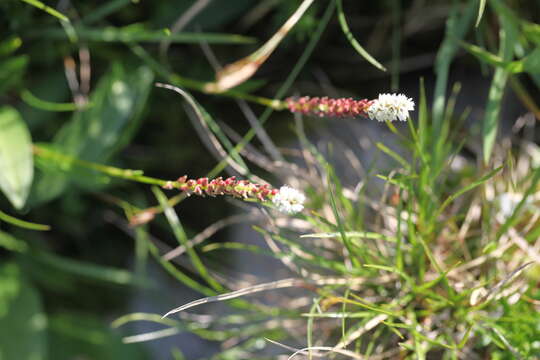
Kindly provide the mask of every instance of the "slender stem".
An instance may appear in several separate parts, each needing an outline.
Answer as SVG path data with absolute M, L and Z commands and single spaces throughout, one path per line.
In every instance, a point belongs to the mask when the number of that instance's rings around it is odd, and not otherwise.
M 148 54 L 142 46 L 128 42 L 128 45 L 134 54 L 138 56 L 158 74 L 164 77 L 173 85 L 201 92 L 207 94 L 217 95 L 241 99 L 265 106 L 275 110 L 281 110 L 286 109 L 286 103 L 280 100 L 262 97 L 249 94 L 234 89 L 219 93 L 208 91 L 206 82 L 201 81 L 185 77 L 172 73 L 166 69 Z
M 163 186 L 167 185 L 169 181 L 142 175 L 144 173 L 140 170 L 123 169 L 78 159 L 68 155 L 65 155 L 48 148 L 34 144 L 33 151 L 35 155 L 62 165 L 65 166 L 77 166 L 97 171 L 110 176 L 153 185 Z

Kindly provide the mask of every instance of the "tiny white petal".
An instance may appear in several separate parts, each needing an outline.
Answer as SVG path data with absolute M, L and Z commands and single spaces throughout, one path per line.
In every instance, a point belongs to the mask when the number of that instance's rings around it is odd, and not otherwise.
M 496 215 L 504 222 L 511 216 L 513 215 L 522 199 L 523 199 L 523 195 L 518 193 L 510 193 L 506 192 L 498 195 L 496 199 L 499 209 Z M 534 197 L 530 196 L 525 201 L 525 208 L 529 208 L 533 203 Z
M 292 214 L 302 211 L 304 207 L 303 204 L 305 202 L 305 198 L 304 194 L 297 190 L 288 186 L 282 186 L 272 200 L 276 206 L 278 210 L 285 213 Z
M 374 100 L 367 110 L 370 119 L 375 119 L 381 122 L 399 120 L 405 122 L 409 115 L 409 111 L 413 111 L 415 104 L 413 100 L 402 94 L 379 94 L 378 99 Z

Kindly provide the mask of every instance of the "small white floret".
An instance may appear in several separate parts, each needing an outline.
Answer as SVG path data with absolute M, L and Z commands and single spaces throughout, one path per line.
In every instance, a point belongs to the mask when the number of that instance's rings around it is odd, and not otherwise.
M 291 214 L 297 213 L 303 210 L 304 206 L 305 198 L 304 194 L 297 190 L 288 186 L 282 186 L 277 194 L 273 197 L 272 201 L 279 211 L 286 213 Z
M 378 99 L 374 100 L 367 110 L 370 119 L 375 119 L 381 122 L 399 120 L 405 122 L 409 115 L 409 112 L 414 110 L 415 102 L 411 99 L 402 94 L 379 94 Z

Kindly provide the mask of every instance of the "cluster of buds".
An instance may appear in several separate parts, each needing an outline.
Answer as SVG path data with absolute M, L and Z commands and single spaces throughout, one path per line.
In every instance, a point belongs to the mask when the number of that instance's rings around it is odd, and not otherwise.
M 278 210 L 291 214 L 302 211 L 305 198 L 303 194 L 296 190 L 287 186 L 283 186 L 279 190 L 270 187 L 269 185 L 253 183 L 247 180 L 237 180 L 235 176 L 224 179 L 221 177 L 210 180 L 206 177 L 195 179 L 190 179 L 186 176 L 182 176 L 176 182 L 170 181 L 163 188 L 170 189 L 176 188 L 184 192 L 188 195 L 195 194 L 201 196 L 207 195 L 214 197 L 220 195 L 227 195 L 246 200 L 248 199 L 262 201 L 260 202 L 272 201 Z
M 331 99 L 327 97 L 313 97 L 289 98 L 285 100 L 287 107 L 291 112 L 314 116 L 325 117 L 337 117 L 342 118 L 353 117 L 368 117 L 382 122 L 399 120 L 404 122 L 408 118 L 409 112 L 414 110 L 414 101 L 402 94 L 380 94 L 377 99 L 371 100 L 366 99 L 356 100 L 348 98 Z
M 323 117 L 337 117 L 341 118 L 350 117 L 367 117 L 366 109 L 371 105 L 371 101 L 365 99 L 359 100 L 355 100 L 351 98 L 345 98 L 333 99 L 326 97 L 311 97 L 305 96 L 298 98 L 287 98 L 285 101 L 290 111 L 307 115 Z

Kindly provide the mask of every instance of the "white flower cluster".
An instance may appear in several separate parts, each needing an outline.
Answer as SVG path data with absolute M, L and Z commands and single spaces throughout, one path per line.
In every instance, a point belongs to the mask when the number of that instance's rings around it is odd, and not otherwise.
M 304 207 L 303 204 L 305 201 L 305 195 L 299 191 L 295 189 L 288 186 L 282 186 L 272 200 L 274 204 L 278 210 L 285 213 L 292 214 L 302 211 Z
M 409 111 L 413 111 L 415 104 L 413 100 L 402 94 L 379 94 L 378 99 L 374 100 L 367 110 L 370 119 L 375 119 L 381 122 L 399 120 L 405 122 L 409 115 Z

